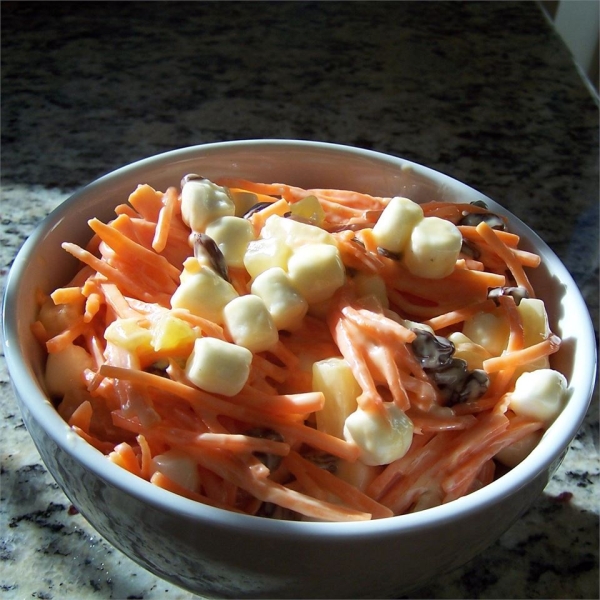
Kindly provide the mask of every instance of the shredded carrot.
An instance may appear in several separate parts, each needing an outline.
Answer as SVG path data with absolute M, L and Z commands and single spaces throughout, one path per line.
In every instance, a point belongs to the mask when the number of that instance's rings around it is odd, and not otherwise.
M 154 238 L 152 244 L 153 249 L 158 253 L 163 251 L 167 244 L 170 226 L 178 203 L 179 194 L 175 188 L 171 187 L 167 191 L 164 196 L 164 205 L 160 210 Z
M 375 499 L 381 498 L 385 492 L 396 482 L 413 468 L 420 469 L 420 464 L 427 456 L 430 452 L 424 453 L 422 449 L 435 437 L 430 433 L 415 436 L 408 452 L 402 457 L 386 466 L 380 474 L 372 480 L 367 487 L 366 492 L 369 496 Z M 436 436 L 442 443 L 453 434 L 447 433 Z
M 110 306 L 115 315 L 120 318 L 140 318 L 141 316 L 139 312 L 132 308 L 130 304 L 122 294 L 118 286 L 112 283 L 101 283 L 99 287 L 103 296 L 105 303 Z
M 137 476 L 141 478 L 141 470 L 138 458 L 135 454 L 132 447 L 128 443 L 124 442 L 117 445 L 113 451 L 108 455 L 108 459 Z
M 503 243 L 512 248 L 516 248 L 520 240 L 519 236 L 513 233 L 506 231 L 496 229 L 494 230 L 496 235 Z M 481 242 L 482 240 L 480 233 L 477 230 L 476 226 L 471 226 L 459 225 L 458 228 L 464 239 L 476 242 Z
M 80 287 L 70 286 L 72 287 L 59 288 L 53 292 L 50 296 L 56 305 L 61 304 L 67 304 L 83 300 L 82 299 L 82 291 Z
M 163 194 L 155 190 L 150 186 L 146 184 L 138 185 L 136 190 L 129 196 L 128 200 L 129 204 L 133 207 L 142 218 L 153 223 L 157 223 L 160 212 L 163 206 Z
M 190 255 L 189 232 L 184 230 L 178 218 L 174 217 L 171 221 L 167 243 L 165 247 L 159 255 L 165 259 L 180 272 L 183 262 Z M 156 224 L 138 217 L 131 217 L 127 215 L 119 215 L 119 217 L 112 222 L 111 226 L 127 237 L 149 250 L 153 250 L 152 245 L 156 232 Z
M 84 320 L 86 323 L 90 323 L 94 318 L 100 309 L 103 303 L 103 299 L 100 293 L 96 292 L 90 292 L 86 299 L 85 305 Z
M 209 432 L 198 435 L 194 440 L 193 444 L 200 447 L 207 445 L 213 447 L 221 448 L 228 451 L 249 453 L 258 452 L 266 453 L 281 456 L 286 456 L 289 452 L 289 445 L 278 441 L 238 434 L 221 433 L 221 434 Z
M 249 274 L 245 269 L 237 267 L 230 267 L 229 270 L 229 276 L 231 284 L 239 295 L 243 295 L 247 293 L 251 279 Z
M 264 226 L 268 218 L 273 215 L 277 215 L 281 216 L 289 210 L 289 206 L 286 200 L 282 199 L 273 201 L 270 205 L 263 209 L 252 214 L 250 220 L 255 229 L 256 232 L 260 232 Z
M 44 325 L 41 321 L 38 320 L 31 324 L 31 330 L 33 334 L 40 344 L 45 345 L 50 338 L 50 336 Z
M 162 293 L 152 294 L 141 287 L 139 283 L 130 277 L 131 273 L 126 275 L 106 262 L 96 257 L 89 252 L 72 243 L 66 242 L 61 245 L 65 250 L 103 275 L 109 280 L 117 284 L 123 291 L 141 299 L 167 306 L 170 300 L 170 295 Z
M 524 329 L 521 317 L 514 299 L 510 296 L 500 296 L 499 302 L 503 309 L 505 310 L 510 329 L 509 338 L 506 350 L 508 353 L 523 349 L 524 341 Z
M 141 216 L 128 204 L 124 203 L 115 207 L 115 215 L 125 215 L 131 218 L 138 218 Z
M 106 377 L 110 377 L 157 388 L 182 398 L 201 409 L 205 407 L 211 412 L 228 416 L 257 425 L 269 426 L 283 434 L 289 433 L 306 442 L 347 460 L 356 460 L 358 452 L 356 447 L 344 441 L 314 429 L 294 420 L 283 419 L 277 415 L 258 411 L 251 407 L 237 404 L 180 383 L 143 371 L 107 365 L 103 365 L 99 372 Z
M 223 453 L 218 453 L 207 451 L 196 457 L 205 468 L 215 471 L 224 479 L 232 482 L 266 502 L 272 502 L 301 514 L 318 520 L 337 521 L 367 520 L 371 518 L 371 514 L 310 497 L 283 486 L 266 478 L 257 478 L 241 463 Z
M 465 321 L 472 317 L 479 312 L 487 312 L 493 309 L 496 306 L 492 300 L 485 300 L 484 302 L 458 309 L 449 312 L 423 321 L 424 324 L 427 325 L 436 331 Z
M 199 327 L 202 332 L 207 336 L 221 339 L 225 339 L 224 332 L 222 326 L 200 316 L 192 314 L 187 309 L 176 308 L 171 310 L 172 315 L 190 323 L 193 326 Z
M 149 481 L 150 477 L 152 468 L 152 452 L 150 447 L 145 437 L 141 434 L 136 437 L 136 440 L 140 449 L 140 476 Z
M 341 309 L 342 314 L 350 321 L 357 325 L 362 331 L 371 333 L 383 339 L 398 343 L 410 343 L 415 339 L 416 335 L 414 332 L 392 319 L 387 317 L 383 314 L 369 310 L 365 308 L 355 308 L 349 305 Z
M 372 255 L 378 255 L 378 245 L 376 240 L 373 234 L 373 228 L 365 228 L 359 232 L 356 236 L 364 246 L 366 252 Z
M 91 419 L 92 417 L 92 404 L 88 401 L 84 401 L 78 406 L 72 414 L 68 422 L 71 427 L 76 426 L 87 433 L 89 433 Z
M 101 440 L 96 437 L 89 434 L 79 427 L 75 425 L 71 427 L 76 433 L 93 447 L 103 453 L 108 455 L 114 448 L 114 444 L 107 442 Z
M 525 348 L 525 324 L 511 295 L 488 298 L 489 289 L 518 284 L 536 297 L 526 271 L 541 264 L 540 256 L 519 248 L 519 236 L 486 225 L 460 226 L 464 214 L 487 212 L 483 207 L 464 203 L 430 202 L 422 205 L 425 218 L 436 216 L 457 225 L 464 245 L 449 276 L 434 280 L 409 271 L 401 252 L 393 254 L 380 247 L 373 230 L 391 199 L 357 191 L 254 182 L 239 178 L 222 178 L 214 183 L 230 188 L 236 214 L 242 214 L 254 199 L 259 205 L 248 217 L 258 240 L 270 216 L 293 217 L 295 204 L 309 197 L 322 208 L 319 226 L 333 241 L 346 274 L 340 287 L 324 302 L 313 304 L 294 331 L 279 331 L 279 340 L 266 351 L 253 352 L 246 381 L 233 396 L 205 390 L 192 382 L 195 367 L 188 362 L 200 336 L 233 344 L 231 325 L 222 314 L 213 320 L 171 305 L 172 296 L 185 279 L 184 263 L 193 253 L 190 229 L 182 219 L 180 188 L 168 187 L 165 193 L 140 184 L 124 203 L 117 205 L 113 221 L 89 220 L 91 236 L 87 245 L 64 243 L 62 248 L 82 263 L 72 279 L 50 293 L 35 290 L 39 307 L 50 299 L 56 307 L 56 323 L 42 311 L 30 330 L 48 353 L 60 352 L 75 343 L 88 354 L 78 387 L 57 401 L 58 412 L 72 430 L 121 468 L 170 492 L 211 507 L 261 516 L 274 504 L 276 517 L 348 522 L 375 519 L 426 509 L 471 493 L 496 478 L 496 453 L 546 424 L 517 416 L 508 406 L 518 373 L 559 349 L 561 340 L 552 333 L 540 342 Z M 358 397 L 346 398 L 345 411 L 359 410 L 388 420 L 387 408 L 402 410 L 411 425 L 407 452 L 388 464 L 361 466 L 364 448 L 341 433 L 332 434 L 320 418 L 345 386 L 326 391 L 313 389 L 313 364 L 333 357 L 344 362 L 358 387 Z M 417 328 L 433 331 L 438 340 L 462 329 L 477 315 L 488 312 L 504 321 L 509 339 L 502 354 L 487 350 L 476 380 L 466 366 L 464 383 L 481 385 L 449 393 L 442 373 L 423 356 Z M 189 488 L 175 481 L 155 457 L 172 451 L 191 476 Z M 239 297 L 251 293 L 252 278 L 245 267 L 228 265 L 228 280 Z M 336 464 L 374 470 L 369 485 L 358 487 L 337 476 Z M 378 291 L 363 293 L 357 274 L 372 275 Z M 464 356 L 485 343 L 461 346 Z M 286 237 L 287 250 L 293 253 L 295 240 Z M 333 469 L 322 468 L 321 458 Z
M 274 183 L 270 184 L 253 182 L 242 178 L 221 178 L 216 180 L 219 185 L 231 188 L 235 188 L 261 195 L 278 197 L 280 196 L 284 197 L 291 192 L 294 188 L 285 184 Z
M 107 225 L 96 219 L 89 220 L 89 225 L 100 237 L 104 241 L 117 252 L 130 256 L 132 261 L 143 263 L 155 268 L 158 273 L 162 271 L 174 280 L 179 279 L 179 270 L 168 262 L 165 258 L 150 250 L 141 244 L 129 238 L 119 230 L 118 218 L 113 225 Z M 162 228 L 168 228 L 168 223 L 164 222 Z
M 477 226 L 476 230 L 481 236 L 506 264 L 515 279 L 517 285 L 524 287 L 532 298 L 535 297 L 535 293 L 521 264 L 517 259 L 512 251 L 500 238 L 496 231 L 491 228 L 487 223 L 483 222 Z
M 203 504 L 235 512 L 241 513 L 242 511 L 222 502 L 219 502 L 207 496 L 190 490 L 178 484 L 159 471 L 156 471 L 150 478 L 151 483 L 163 489 Z
M 432 201 L 422 204 L 424 215 L 428 217 L 434 216 L 448 220 L 456 224 L 467 214 L 479 214 L 486 213 L 487 209 L 479 206 L 475 204 L 461 203 L 460 202 L 454 203 Z
M 407 415 L 411 420 L 418 434 L 443 431 L 453 431 L 466 429 L 472 426 L 475 422 L 474 417 L 468 414 L 463 416 L 459 416 L 454 413 L 447 415 L 442 415 L 431 412 L 423 412 L 416 410 L 408 410 Z
M 516 248 L 512 248 L 512 253 L 524 267 L 537 268 L 541 263 L 541 258 L 539 255 Z
M 443 480 L 442 487 L 446 494 L 445 503 L 466 494 L 474 479 L 481 474 L 481 469 L 488 465 L 492 457 L 505 447 L 521 439 L 526 435 L 541 428 L 541 423 L 537 421 L 514 419 L 507 428 L 498 432 L 493 441 L 489 441 L 487 445 L 478 452 L 473 454 L 471 458 L 461 463 L 459 467 Z
M 347 505 L 357 510 L 371 513 L 373 518 L 382 518 L 394 515 L 390 510 L 359 490 L 354 486 L 345 482 L 328 471 L 319 467 L 296 452 L 291 451 L 286 459 L 286 463 L 294 474 L 298 474 L 303 471 L 311 478 L 324 490 L 328 491 L 336 496 Z
M 86 331 L 87 325 L 83 319 L 81 318 L 62 331 L 62 332 L 47 340 L 46 344 L 46 348 L 49 353 L 56 353 L 61 351 L 71 344 Z
M 557 352 L 560 346 L 560 340 L 556 335 L 551 335 L 550 337 L 534 345 L 507 353 L 497 357 L 486 359 L 483 363 L 484 370 L 488 373 L 493 373 L 501 370 L 515 368 L 527 363 L 534 362 L 539 359 Z

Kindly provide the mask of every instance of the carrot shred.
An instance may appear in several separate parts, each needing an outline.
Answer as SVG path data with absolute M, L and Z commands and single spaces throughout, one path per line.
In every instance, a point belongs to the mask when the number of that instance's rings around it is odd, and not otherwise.
M 158 271 L 163 271 L 171 278 L 175 281 L 179 279 L 179 270 L 171 264 L 163 257 L 123 234 L 119 229 L 118 218 L 113 225 L 106 225 L 97 219 L 93 219 L 89 221 L 89 227 L 96 232 L 102 240 L 110 246 L 114 251 L 131 257 L 129 260 L 146 264 Z M 164 223 L 162 227 L 168 227 L 168 223 Z
M 97 292 L 91 292 L 87 297 L 85 303 L 84 322 L 89 323 L 94 319 L 101 307 L 103 303 L 103 299 L 101 294 Z
M 141 468 L 137 457 L 134 452 L 132 447 L 127 442 L 123 442 L 114 447 L 113 451 L 106 457 L 111 461 L 139 477 L 141 477 Z
M 480 312 L 487 312 L 494 309 L 495 307 L 493 300 L 484 300 L 486 301 L 469 306 L 451 311 L 423 321 L 424 324 L 437 331 L 463 322 Z
M 80 287 L 73 286 L 69 287 L 59 288 L 53 292 L 50 296 L 53 301 L 56 305 L 61 304 L 67 304 L 75 302 L 82 300 L 82 291 Z
M 142 287 L 140 283 L 131 278 L 132 273 L 124 274 L 118 269 L 114 267 L 73 243 L 66 242 L 61 245 L 65 250 L 81 261 L 105 276 L 108 280 L 113 282 L 126 292 L 143 300 L 154 302 L 163 306 L 169 306 L 170 298 L 169 294 L 159 293 L 151 294 Z
M 254 212 L 250 217 L 250 220 L 256 232 L 260 232 L 264 226 L 268 218 L 273 215 L 277 215 L 281 216 L 290 209 L 286 199 L 281 199 L 279 200 L 275 200 L 269 205 L 259 211 Z
M 492 249 L 506 264 L 515 279 L 517 285 L 524 287 L 531 298 L 535 298 L 535 292 L 521 264 L 517 259 L 512 251 L 500 238 L 496 231 L 489 226 L 486 222 L 482 222 L 477 226 L 476 230 Z
M 228 416 L 257 425 L 267 426 L 279 431 L 284 435 L 291 434 L 302 440 L 323 450 L 350 461 L 356 460 L 358 453 L 358 448 L 344 441 L 309 427 L 301 423 L 258 411 L 253 408 L 237 404 L 180 383 L 143 371 L 107 365 L 103 365 L 100 370 L 100 374 L 105 377 L 110 377 L 157 388 L 186 400 L 201 410 L 205 408 L 211 412 Z
M 272 502 L 311 518 L 330 521 L 345 521 L 370 520 L 371 514 L 365 512 L 319 500 L 293 490 L 266 478 L 257 478 L 241 463 L 223 452 L 216 452 L 208 451 L 196 456 L 202 466 L 219 474 L 223 479 L 233 482 L 239 487 L 246 490 L 265 502 Z
M 179 195 L 176 189 L 170 186 L 164 196 L 164 204 L 159 211 L 158 220 L 152 245 L 153 249 L 158 253 L 162 252 L 166 247 L 168 239 L 169 231 L 178 200 Z
M 492 373 L 506 369 L 513 369 L 527 363 L 533 362 L 539 359 L 557 352 L 560 346 L 560 340 L 556 335 L 551 335 L 550 337 L 534 345 L 507 353 L 500 356 L 487 359 L 483 361 L 483 368 L 488 373 Z
M 220 509 L 241 513 L 244 512 L 226 503 L 217 501 L 205 495 L 190 490 L 178 484 L 159 471 L 157 471 L 150 477 L 150 482 L 154 485 L 188 499 Z
M 81 318 L 67 327 L 64 331 L 47 340 L 46 344 L 46 348 L 49 353 L 56 353 L 62 351 L 86 331 L 87 327 L 87 323 Z
M 140 476 L 148 481 L 150 479 L 152 467 L 152 454 L 151 449 L 144 435 L 140 434 L 136 438 L 136 440 L 140 449 Z
M 98 450 L 104 454 L 108 454 L 113 450 L 114 446 L 112 443 L 103 441 L 94 436 L 91 435 L 79 427 L 73 424 L 72 428 L 74 432 L 75 432 L 89 444 L 93 447 Z
M 510 296 L 501 296 L 498 300 L 500 304 L 505 311 L 509 325 L 509 338 L 506 350 L 508 353 L 523 349 L 524 341 L 524 329 L 521 317 L 514 299 Z
M 163 206 L 163 194 L 157 191 L 147 184 L 140 184 L 136 189 L 128 198 L 128 202 L 142 218 L 153 223 L 157 223 L 160 212 Z
M 124 203 L 115 207 L 115 214 L 119 216 L 120 215 L 125 215 L 131 218 L 138 218 L 141 216 L 128 204 Z
M 357 510 L 371 513 L 373 518 L 382 518 L 393 516 L 393 513 L 386 507 L 377 502 L 354 486 L 345 482 L 328 471 L 303 458 L 299 453 L 291 450 L 285 462 L 289 466 L 291 471 L 296 475 L 303 471 L 319 485 L 324 490 L 328 491 L 336 496 L 347 505 Z
M 191 325 L 200 328 L 204 335 L 224 340 L 225 336 L 223 328 L 219 325 L 207 319 L 191 313 L 185 309 L 177 308 L 171 310 L 171 314 L 187 322 Z
M 86 400 L 79 405 L 72 414 L 68 421 L 69 425 L 73 427 L 75 426 L 87 433 L 89 433 L 91 420 L 93 411 L 91 403 Z
M 33 322 L 30 327 L 31 331 L 40 344 L 46 345 L 50 337 L 44 325 L 41 321 L 37 320 L 37 321 Z

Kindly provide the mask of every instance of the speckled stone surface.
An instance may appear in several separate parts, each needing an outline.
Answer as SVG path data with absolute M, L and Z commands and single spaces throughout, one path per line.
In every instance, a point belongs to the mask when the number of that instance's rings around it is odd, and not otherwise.
M 464 181 L 498 201 L 531 225 L 561 257 L 582 289 L 598 332 L 598 106 L 579 78 L 568 52 L 533 2 L 281 2 L 222 2 L 72 3 L 3 2 L 2 7 L 2 185 L 0 262 L 2 285 L 16 251 L 40 219 L 78 188 L 111 169 L 159 152 L 205 142 L 254 138 L 297 138 L 335 142 L 379 150 L 420 162 Z M 29 598 L 95 600 L 110 598 L 185 599 L 195 597 L 149 574 L 103 540 L 74 509 L 46 472 L 17 412 L 4 361 L 0 356 L 0 440 L 2 455 L 0 510 L 0 594 L 8 600 Z M 599 511 L 598 396 L 559 471 L 532 509 L 491 547 L 468 564 L 411 595 L 415 598 L 598 598 L 598 517 Z

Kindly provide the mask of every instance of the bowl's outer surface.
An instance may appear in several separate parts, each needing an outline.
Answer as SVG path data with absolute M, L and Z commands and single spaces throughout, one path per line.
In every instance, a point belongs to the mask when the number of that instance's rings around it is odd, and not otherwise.
M 57 208 L 36 230 L 18 254 L 9 276 L 4 302 L 4 343 L 9 371 L 25 423 L 47 467 L 75 506 L 106 539 L 152 572 L 183 587 L 208 596 L 240 597 L 345 597 L 397 595 L 471 559 L 501 535 L 537 498 L 560 463 L 585 415 L 595 379 L 595 339 L 585 303 L 566 269 L 538 236 L 493 201 L 456 180 L 401 159 L 363 150 L 310 142 L 266 140 L 203 145 L 171 152 L 127 166 L 90 184 Z M 418 202 L 433 200 L 470 202 L 484 199 L 492 210 L 510 217 L 511 229 L 522 237 L 522 247 L 542 255 L 542 266 L 531 274 L 532 282 L 547 305 L 553 331 L 563 338 L 563 348 L 555 357 L 554 366 L 564 372 L 571 383 L 571 401 L 529 457 L 509 473 L 482 490 L 444 506 L 416 514 L 366 523 L 289 523 L 236 515 L 194 503 L 139 480 L 110 462 L 71 431 L 44 396 L 42 378 L 44 357 L 28 327 L 36 318 L 35 289 L 48 292 L 65 283 L 77 267 L 60 246 L 65 241 L 83 244 L 92 236 L 86 222 L 93 217 L 109 221 L 115 208 L 142 182 L 164 191 L 190 172 L 210 178 L 238 177 L 267 182 L 282 182 L 305 187 L 335 187 L 384 196 L 405 195 Z

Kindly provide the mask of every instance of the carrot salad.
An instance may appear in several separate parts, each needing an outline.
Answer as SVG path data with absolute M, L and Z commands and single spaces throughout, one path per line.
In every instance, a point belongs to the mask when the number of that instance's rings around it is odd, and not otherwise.
M 76 276 L 48 296 L 39 291 L 40 312 L 31 329 L 48 354 L 45 382 L 59 413 L 73 430 L 114 463 L 157 486 L 206 505 L 261 517 L 302 520 L 347 521 L 391 517 L 436 506 L 472 493 L 524 459 L 565 404 L 567 381 L 549 366 L 549 356 L 560 348 L 560 339 L 550 330 L 543 300 L 538 299 L 526 272 L 539 266 L 540 257 L 521 249 L 507 222 L 480 203 L 416 203 L 405 197 L 379 197 L 347 190 L 301 188 L 284 184 L 186 175 L 178 186 L 162 191 L 140 184 L 108 224 L 91 218 L 92 237 L 85 247 L 65 241 L 62 248 L 81 262 Z

